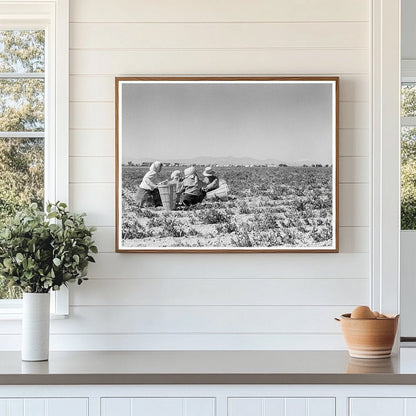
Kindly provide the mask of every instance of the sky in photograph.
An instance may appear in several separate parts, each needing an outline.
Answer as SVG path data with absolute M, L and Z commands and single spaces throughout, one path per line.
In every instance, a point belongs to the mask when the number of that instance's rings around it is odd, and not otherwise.
M 286 164 L 315 163 L 332 164 L 332 85 L 327 83 L 255 83 L 234 84 L 226 83 L 174 83 L 144 82 L 142 83 L 124 83 L 122 87 L 122 161 L 148 161 L 154 159 L 165 161 L 176 161 L 203 157 L 224 158 L 249 158 L 261 161 L 273 159 Z

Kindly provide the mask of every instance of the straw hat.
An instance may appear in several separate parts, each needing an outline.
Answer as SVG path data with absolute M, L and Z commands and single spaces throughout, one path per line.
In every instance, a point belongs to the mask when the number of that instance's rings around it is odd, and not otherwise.
M 196 173 L 196 168 L 193 166 L 191 166 L 189 167 L 184 170 L 184 174 L 185 178 L 190 176 Z
M 213 176 L 215 175 L 215 171 L 209 166 L 204 169 L 203 175 L 207 177 L 212 176 Z
M 171 175 L 171 179 L 179 178 L 181 174 L 180 170 L 176 170 L 174 171 L 173 171 Z

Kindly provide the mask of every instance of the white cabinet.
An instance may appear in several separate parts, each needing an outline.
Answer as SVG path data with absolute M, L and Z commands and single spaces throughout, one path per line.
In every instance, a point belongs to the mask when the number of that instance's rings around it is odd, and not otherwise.
M 101 398 L 101 416 L 215 416 L 215 398 Z
M 11 398 L 0 399 L 0 416 L 83 416 L 88 416 L 88 398 L 21 398 L 17 399 Z
M 350 409 L 349 416 L 412 416 L 416 415 L 416 398 L 350 398 Z
M 335 416 L 335 398 L 228 398 L 228 416 Z
M 49 385 L 45 386 L 17 385 L 0 385 L 0 416 L 416 416 L 416 385 L 249 385 L 143 385 Z

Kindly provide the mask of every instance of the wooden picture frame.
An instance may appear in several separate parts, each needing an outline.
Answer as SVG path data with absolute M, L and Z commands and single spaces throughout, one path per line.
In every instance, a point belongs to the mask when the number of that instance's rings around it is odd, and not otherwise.
M 239 253 L 278 252 L 321 252 L 334 253 L 339 251 L 339 174 L 338 151 L 339 109 L 339 77 L 261 77 L 115 77 L 116 184 L 116 252 L 186 252 Z

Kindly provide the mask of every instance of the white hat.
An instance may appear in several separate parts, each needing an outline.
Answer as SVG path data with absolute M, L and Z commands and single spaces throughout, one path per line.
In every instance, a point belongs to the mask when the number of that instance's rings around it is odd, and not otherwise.
M 191 166 L 187 168 L 184 171 L 184 176 L 187 177 L 191 176 L 191 175 L 195 174 L 196 170 L 195 166 Z
M 181 170 L 174 170 L 171 175 L 171 179 L 176 179 L 174 178 L 180 177 L 181 172 L 179 171 Z
M 154 161 L 150 167 L 150 169 L 151 171 L 160 172 L 161 169 L 163 165 L 162 162 L 158 161 Z
M 207 177 L 212 176 L 214 176 L 215 172 L 212 168 L 212 167 L 209 166 L 204 169 L 203 175 Z

